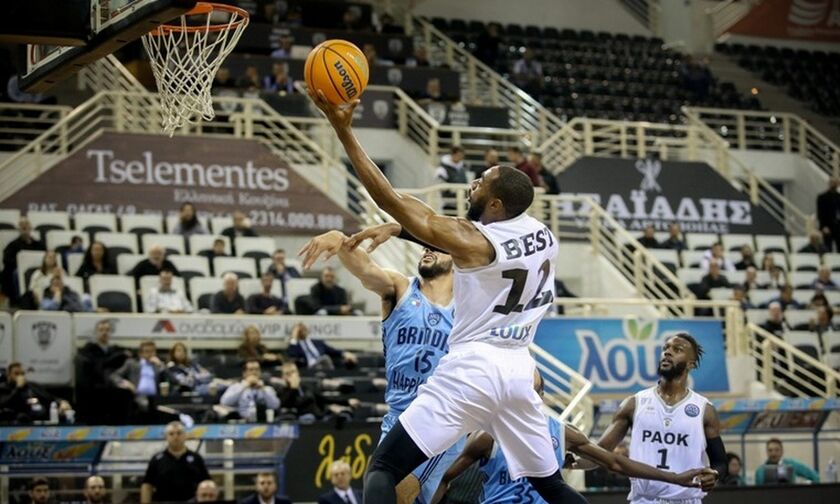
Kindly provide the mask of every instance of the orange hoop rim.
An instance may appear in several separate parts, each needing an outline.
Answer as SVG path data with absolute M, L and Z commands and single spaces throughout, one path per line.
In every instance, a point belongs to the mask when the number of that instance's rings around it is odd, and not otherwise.
M 158 36 L 167 35 L 174 32 L 185 32 L 189 33 L 202 32 L 219 32 L 237 28 L 244 23 L 247 23 L 249 19 L 249 14 L 246 10 L 232 5 L 207 2 L 197 2 L 195 6 L 190 10 L 181 16 L 188 16 L 205 14 L 209 14 L 216 10 L 238 15 L 239 19 L 232 23 L 191 26 L 187 26 L 171 24 L 162 24 L 157 28 L 148 33 L 151 36 Z

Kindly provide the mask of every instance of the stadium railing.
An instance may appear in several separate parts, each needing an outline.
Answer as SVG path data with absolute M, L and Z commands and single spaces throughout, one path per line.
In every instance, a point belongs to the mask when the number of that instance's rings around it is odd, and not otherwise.
M 796 114 L 783 112 L 738 110 L 695 107 L 683 107 L 683 114 L 694 123 L 703 123 L 728 142 L 731 148 L 740 149 L 750 149 L 771 150 L 795 154 L 811 161 L 825 173 L 830 176 L 840 176 L 840 147 L 834 142 Z
M 531 344 L 530 350 L 536 362 L 543 379 L 545 391 L 545 402 L 547 407 L 558 420 L 567 422 L 587 433 L 591 432 L 594 419 L 594 403 L 588 395 L 593 386 L 590 381 L 551 354 L 535 344 Z
M 19 103 L 6 103 L 0 103 L 0 151 L 15 151 L 25 146 L 47 129 L 68 115 L 73 108 L 68 106 Z

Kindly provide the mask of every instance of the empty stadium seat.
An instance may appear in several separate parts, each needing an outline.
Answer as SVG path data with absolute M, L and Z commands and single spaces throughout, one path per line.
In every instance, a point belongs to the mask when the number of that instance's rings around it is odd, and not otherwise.
M 770 251 L 771 252 L 780 252 L 787 253 L 791 251 L 788 247 L 787 237 L 781 235 L 755 235 L 755 250 L 756 250 L 762 253 Z M 793 251 L 799 250 L 794 247 Z
M 126 275 L 130 274 L 131 270 L 142 260 L 146 259 L 146 256 L 141 254 L 123 254 L 117 257 L 117 268 L 118 274 L 122 275 Z
M 802 236 L 791 236 L 790 239 L 790 251 L 799 253 L 801 249 L 809 244 L 809 240 L 808 237 Z
M 821 360 L 821 347 L 819 337 L 816 332 L 795 330 L 785 332 L 783 336 L 784 340 L 804 353 L 817 360 Z M 789 360 L 793 358 L 788 355 Z
M 745 280 L 746 274 L 746 270 L 737 270 L 730 272 L 725 272 L 725 277 L 729 280 L 731 284 L 743 284 Z
M 796 271 L 789 273 L 789 281 L 792 286 L 796 289 L 810 289 L 812 284 L 816 277 L 816 273 L 804 271 Z
M 820 261 L 820 256 L 815 254 L 803 254 L 793 253 L 789 256 L 791 268 L 792 272 L 801 271 L 817 271 L 821 264 Z
M 824 265 L 828 266 L 832 271 L 840 271 L 840 253 L 827 253 L 823 255 L 823 259 Z
M 747 321 L 754 324 L 758 325 L 762 325 L 767 320 L 768 316 L 767 309 L 750 309 L 746 311 Z
M 226 272 L 234 272 L 240 279 L 245 278 L 257 278 L 257 274 L 256 263 L 254 259 L 242 257 L 215 257 L 213 260 L 213 266 L 214 276 L 219 277 L 223 276 Z
M 163 231 L 162 218 L 160 214 L 130 214 L 120 216 L 121 230 L 124 232 L 130 232 L 139 235 L 150 233 L 161 234 Z
M 234 244 L 234 248 L 238 257 L 245 257 L 259 259 L 271 256 L 276 248 L 275 242 L 272 238 L 264 237 L 237 237 Z
M 722 244 L 725 251 L 740 251 L 743 246 L 748 245 L 753 249 L 755 249 L 755 245 L 752 234 L 740 234 L 734 233 L 732 234 L 726 234 L 722 235 Z
M 719 241 L 718 235 L 709 233 L 688 233 L 685 238 L 688 249 L 693 250 L 705 250 L 710 248 L 715 243 Z
M 66 263 L 64 266 L 66 271 L 68 275 L 76 275 L 84 260 L 84 254 L 68 254 L 66 257 Z
M 826 296 L 830 306 L 836 307 L 840 306 L 840 291 L 834 290 L 827 290 L 822 293 Z
M 296 298 L 303 295 L 309 295 L 311 287 L 319 280 L 312 278 L 299 278 L 295 279 L 290 279 L 286 285 L 286 295 L 289 302 L 293 303 Z
M 95 235 L 95 240 L 100 241 L 107 247 L 112 260 L 116 260 L 119 255 L 126 254 L 135 254 L 139 253 L 137 235 L 126 232 L 97 232 Z
M 225 251 L 228 255 L 232 255 L 232 250 L 230 240 L 227 236 L 217 235 L 191 235 L 188 239 L 190 255 L 206 255 L 207 253 L 212 251 L 214 241 L 217 239 L 222 239 L 225 243 Z
M 80 212 L 73 215 L 74 225 L 74 229 L 88 233 L 107 232 L 113 232 L 117 230 L 117 225 L 116 216 L 111 213 L 86 213 Z
M 183 236 L 175 234 L 144 234 L 141 238 L 142 250 L 144 253 L 148 251 L 151 246 L 158 245 L 163 247 L 166 255 L 175 254 L 185 254 L 186 250 Z
M 221 234 L 224 230 L 233 226 L 233 220 L 231 216 L 217 216 L 209 218 L 210 227 L 208 231 L 215 234 Z
M 775 289 L 752 289 L 749 293 L 750 300 L 754 305 L 758 307 L 762 307 L 771 301 L 779 296 L 779 291 Z
M 667 266 L 671 268 L 672 271 L 676 271 L 680 264 L 679 259 L 678 252 L 673 249 L 649 249 L 649 252 L 661 262 Z
M 13 229 L 17 229 L 18 224 L 20 217 L 20 211 L 16 209 L 0 209 L 0 230 Z
M 789 309 L 785 311 L 785 318 L 791 328 L 795 330 L 808 330 L 809 324 L 815 316 L 815 312 L 810 310 L 799 310 Z
M 45 252 L 41 251 L 36 251 L 24 250 L 17 253 L 17 268 L 18 282 L 20 293 L 25 292 L 29 287 L 29 280 L 36 269 L 40 268 L 42 264 Z
M 55 250 L 57 253 L 62 254 L 69 248 L 73 238 L 79 236 L 82 240 L 83 246 L 86 250 L 89 244 L 89 241 L 87 233 L 77 231 L 59 230 L 51 230 L 46 232 L 46 248 L 49 250 Z
M 26 214 L 33 228 L 42 232 L 52 230 L 65 230 L 70 229 L 68 212 L 63 211 L 31 211 Z
M 813 289 L 800 289 L 794 288 L 793 297 L 796 301 L 804 306 L 808 305 L 813 297 L 817 292 Z
M 840 332 L 833 332 L 826 332 L 822 334 L 822 340 L 824 352 L 824 361 L 827 365 L 836 370 L 840 370 Z
M 696 284 L 700 283 L 705 273 L 701 270 L 696 268 L 682 268 L 678 270 L 677 275 L 680 280 L 687 285 Z
M 709 290 L 709 295 L 710 299 L 715 300 L 728 300 L 732 299 L 733 295 L 733 289 L 729 288 L 714 288 Z
M 139 282 L 140 288 L 141 303 L 145 303 L 151 291 L 151 289 L 158 286 L 160 280 L 158 276 L 149 275 L 141 277 Z M 173 277 L 172 282 L 172 286 L 176 291 L 179 290 L 186 295 L 186 285 L 184 277 Z M 143 311 L 145 311 L 146 307 L 143 307 Z
M 195 277 L 189 280 L 189 288 L 191 300 L 196 310 L 209 310 L 211 301 L 214 294 L 223 289 L 223 282 L 221 278 L 215 277 Z
M 120 275 L 92 275 L 89 280 L 90 292 L 94 308 L 104 308 L 111 312 L 136 312 L 137 308 L 135 287 L 135 283 L 132 277 Z
M 166 258 L 171 261 L 178 270 L 181 276 L 188 281 L 194 277 L 210 277 L 210 273 L 209 262 L 207 258 L 202 256 L 188 255 L 171 255 Z
M 705 251 L 699 250 L 684 250 L 681 252 L 682 262 L 682 266 L 689 268 L 700 268 L 702 264 L 705 253 Z
M 63 284 L 81 296 L 81 295 L 85 293 L 84 282 L 82 278 L 74 276 L 68 275 L 64 275 L 62 278 Z

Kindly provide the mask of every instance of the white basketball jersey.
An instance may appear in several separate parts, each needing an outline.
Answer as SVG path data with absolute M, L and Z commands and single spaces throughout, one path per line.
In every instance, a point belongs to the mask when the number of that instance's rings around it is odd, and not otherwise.
M 449 340 L 450 346 L 471 341 L 480 341 L 503 347 L 523 347 L 529 345 L 534 337 L 538 323 L 554 300 L 555 259 L 557 254 L 557 240 L 543 223 L 523 213 L 516 218 L 484 225 L 478 222 L 473 224 L 489 241 L 495 249 L 495 259 L 490 265 L 468 269 L 455 268 L 454 283 L 455 314 L 453 327 Z
M 635 396 L 635 411 L 633 421 L 630 448 L 630 458 L 660 469 L 676 473 L 707 466 L 704 458 L 706 443 L 703 420 L 707 399 L 691 390 L 685 398 L 673 406 L 666 405 L 656 391 L 656 386 L 638 392 Z M 631 478 L 631 491 L 627 500 L 642 499 L 699 499 L 706 495 L 700 488 L 689 488 L 658 481 Z

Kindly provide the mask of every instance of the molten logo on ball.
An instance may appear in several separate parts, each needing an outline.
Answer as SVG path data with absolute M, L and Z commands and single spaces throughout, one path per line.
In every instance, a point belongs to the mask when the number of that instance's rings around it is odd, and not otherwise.
M 342 78 L 341 87 L 344 88 L 348 98 L 353 98 L 358 92 L 355 86 L 352 81 L 350 76 L 340 61 L 335 61 L 334 66 L 341 77 Z

